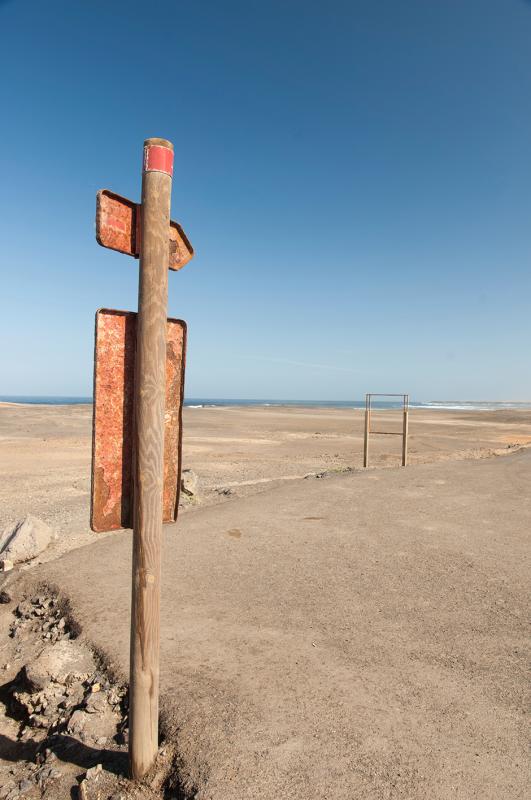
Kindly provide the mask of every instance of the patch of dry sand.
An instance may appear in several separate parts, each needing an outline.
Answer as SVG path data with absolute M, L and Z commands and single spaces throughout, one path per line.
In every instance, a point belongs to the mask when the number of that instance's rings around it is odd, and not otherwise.
M 531 463 L 528 452 L 499 459 L 531 441 L 529 411 L 463 412 L 412 410 L 410 421 L 410 469 L 399 469 L 399 437 L 372 437 L 371 456 L 375 469 L 362 471 L 363 415 L 359 410 L 272 408 L 186 409 L 183 466 L 198 473 L 201 484 L 199 502 L 186 507 L 178 527 L 165 527 L 162 690 L 165 732 L 177 754 L 175 766 L 187 796 L 210 800 L 309 800 L 318 797 L 340 800 L 456 800 L 512 800 L 525 797 L 523 715 L 527 536 L 531 519 L 528 497 Z M 130 534 L 93 535 L 88 529 L 90 478 L 91 406 L 20 406 L 0 405 L 0 527 L 31 513 L 51 524 L 60 536 L 42 558 L 50 562 L 24 572 L 27 587 L 40 579 L 57 584 L 70 600 L 85 637 L 125 676 L 128 662 Z M 0 743 L 8 754 L 20 752 L 12 719 L 3 721 Z M 401 425 L 399 412 L 376 412 L 374 421 L 390 430 Z M 127 796 L 141 797 L 134 787 L 123 786 Z
M 184 410 L 183 468 L 192 468 L 201 478 L 199 502 L 181 509 L 187 512 L 212 503 L 224 502 L 315 473 L 356 469 L 362 466 L 363 436 L 363 412 L 359 410 L 276 407 L 231 407 L 227 408 L 192 408 Z M 93 535 L 88 528 L 92 407 L 88 405 L 70 406 L 19 405 L 3 403 L 0 408 L 0 528 L 30 513 L 43 519 L 59 533 L 59 540 L 44 557 L 49 558 L 93 540 Z M 413 409 L 410 413 L 409 459 L 412 464 L 468 458 L 483 458 L 531 443 L 531 412 L 522 410 L 472 412 Z M 371 441 L 371 466 L 397 466 L 400 459 L 400 437 L 372 436 Z M 373 424 L 400 430 L 401 420 L 400 411 L 380 412 L 373 412 Z

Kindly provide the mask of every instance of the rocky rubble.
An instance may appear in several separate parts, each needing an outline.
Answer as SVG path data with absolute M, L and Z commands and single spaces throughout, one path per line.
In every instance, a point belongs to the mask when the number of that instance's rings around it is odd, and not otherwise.
M 9 800 L 30 795 L 35 790 L 46 792 L 51 784 L 59 782 L 63 774 L 56 753 L 72 746 L 73 737 L 82 745 L 87 745 L 97 754 L 102 747 L 114 746 L 118 750 L 126 743 L 127 697 L 125 687 L 112 685 L 88 648 L 76 641 L 76 630 L 69 620 L 67 609 L 51 593 L 41 593 L 25 599 L 16 606 L 14 619 L 8 632 L 13 640 L 27 641 L 30 636 L 37 636 L 41 642 L 40 652 L 20 669 L 8 688 L 6 705 L 11 716 L 19 721 L 18 739 L 36 752 L 34 763 L 26 763 L 25 774 L 18 782 L 0 780 L 0 800 Z
M 29 631 L 38 632 L 49 646 L 44 648 L 37 657 L 23 667 L 16 679 L 17 688 L 11 695 L 26 719 L 20 735 L 25 736 L 28 728 L 41 728 L 49 732 L 62 729 L 75 734 L 83 741 L 102 745 L 117 734 L 123 713 L 125 689 L 113 687 L 105 676 L 99 671 L 93 655 L 88 649 L 75 641 L 75 631 L 71 631 L 62 607 L 53 596 L 37 595 L 20 603 L 15 610 L 16 616 L 10 631 L 12 637 L 19 637 Z
M 172 751 L 167 748 L 162 751 L 150 784 L 137 785 L 124 777 L 127 771 L 128 701 L 126 687 L 113 682 L 89 648 L 78 640 L 79 632 L 70 617 L 68 606 L 50 591 L 43 591 L 22 600 L 14 609 L 14 619 L 9 627 L 14 659 L 28 657 L 12 680 L 3 686 L 1 699 L 17 730 L 13 753 L 23 755 L 3 762 L 0 753 L 0 800 L 66 800 L 76 797 L 87 800 L 159 800 L 163 797 L 182 797 L 179 793 L 168 792 L 165 785 L 172 768 Z M 4 602 L 11 602 L 11 595 L 6 592 Z M 3 665 L 4 672 L 12 667 L 8 663 Z
M 17 639 L 30 632 L 39 633 L 44 640 L 48 640 L 52 643 L 76 637 L 77 633 L 76 626 L 71 623 L 67 624 L 67 618 L 68 612 L 64 604 L 60 604 L 53 595 L 42 593 L 20 602 L 15 611 L 15 619 L 10 627 L 10 636 Z

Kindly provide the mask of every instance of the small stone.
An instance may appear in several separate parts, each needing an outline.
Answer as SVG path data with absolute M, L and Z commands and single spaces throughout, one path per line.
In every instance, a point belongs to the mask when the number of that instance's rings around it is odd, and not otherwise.
M 84 780 L 82 780 L 78 787 L 78 796 L 79 800 L 89 800 L 89 796 L 87 790 L 87 782 L 84 778 Z
M 90 714 L 98 713 L 102 712 L 106 709 L 107 705 L 107 699 L 104 693 L 98 692 L 98 693 L 90 695 L 87 700 L 85 706 L 85 710 Z
M 118 691 L 115 687 L 112 687 L 109 692 L 108 697 L 108 701 L 112 706 L 117 705 L 119 704 L 121 699 L 120 695 Z
M 182 471 L 181 482 L 181 487 L 183 492 L 189 496 L 193 496 L 197 494 L 199 481 L 197 476 L 195 472 L 190 469 L 186 469 Z
M 98 779 L 102 771 L 102 764 L 98 763 L 97 765 L 87 770 L 85 778 L 88 781 L 93 781 Z
M 100 692 L 101 688 L 101 684 L 99 682 L 95 682 L 97 683 L 92 684 L 91 688 L 91 692 L 94 693 Z
M 14 567 L 13 561 L 12 561 L 8 559 L 1 559 L 0 562 L 0 571 L 2 572 L 6 572 L 11 571 Z
M 50 725 L 50 720 L 44 715 L 36 714 L 32 714 L 29 719 L 30 724 L 34 727 L 38 728 L 47 729 Z
M 41 770 L 39 776 L 39 782 L 41 783 L 47 780 L 55 780 L 61 777 L 62 773 L 57 769 L 53 767 L 46 767 Z
M 80 737 L 85 743 L 94 743 L 100 738 L 104 737 L 110 739 L 115 736 L 120 719 L 112 710 L 108 703 L 103 710 L 98 713 L 86 713 L 86 717 Z
M 25 708 L 28 714 L 32 714 L 34 711 L 34 706 L 35 704 L 33 696 L 27 692 L 14 692 L 13 696 L 16 701 L 24 708 Z
M 81 733 L 85 726 L 88 716 L 84 711 L 79 709 L 74 711 L 68 723 L 67 729 L 69 733 L 76 735 Z
M 51 749 L 52 748 L 46 748 L 44 752 L 44 759 L 46 763 L 49 763 L 57 760 L 57 756 L 55 754 Z
M 20 792 L 24 794 L 32 789 L 34 785 L 32 782 L 27 779 L 22 779 L 24 780 L 21 780 L 18 787 Z
M 0 593 L 0 602 L 1 604 L 5 604 L 10 603 L 12 599 L 9 593 L 5 590 L 1 590 Z
M 16 788 L 16 786 L 13 780 L 8 780 L 0 789 L 0 800 L 4 800 L 8 796 L 11 791 Z

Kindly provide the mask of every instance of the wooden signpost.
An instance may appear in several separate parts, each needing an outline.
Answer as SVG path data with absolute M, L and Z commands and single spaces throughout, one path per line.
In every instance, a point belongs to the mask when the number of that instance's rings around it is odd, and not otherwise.
M 179 488 L 186 326 L 181 320 L 167 320 L 168 268 L 178 270 L 193 257 L 193 250 L 180 225 L 170 220 L 170 205 L 173 168 L 173 145 L 165 139 L 145 140 L 142 176 L 142 201 L 139 205 L 104 189 L 97 195 L 96 236 L 99 244 L 140 258 L 138 314 L 103 309 L 97 313 L 95 372 L 91 523 L 93 530 L 111 530 L 133 524 L 133 553 L 129 709 L 129 754 L 132 777 L 141 779 L 154 763 L 158 748 L 161 540 L 163 521 L 176 521 Z

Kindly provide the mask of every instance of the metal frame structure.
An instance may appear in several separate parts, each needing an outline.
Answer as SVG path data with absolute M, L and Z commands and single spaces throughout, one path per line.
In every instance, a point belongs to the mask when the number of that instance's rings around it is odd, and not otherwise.
M 380 393 L 366 393 L 365 418 L 364 449 L 364 467 L 369 467 L 369 435 L 372 433 L 378 435 L 397 435 L 402 436 L 402 467 L 407 465 L 408 422 L 409 404 L 409 394 Z M 377 431 L 371 430 L 371 403 L 373 397 L 403 397 L 403 427 L 402 432 Z

